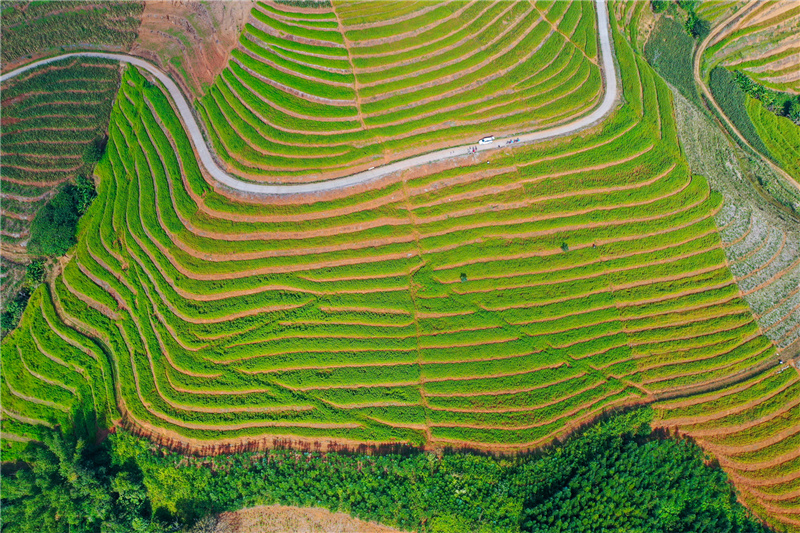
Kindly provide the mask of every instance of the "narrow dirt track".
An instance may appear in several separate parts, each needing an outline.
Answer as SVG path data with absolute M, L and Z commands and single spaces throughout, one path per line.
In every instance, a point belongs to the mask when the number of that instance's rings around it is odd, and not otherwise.
M 432 152 L 352 175 L 323 182 L 288 185 L 264 185 L 243 181 L 225 172 L 215 161 L 189 103 L 175 82 L 163 71 L 143 59 L 123 54 L 96 52 L 77 52 L 56 56 L 31 63 L 0 76 L 0 83 L 37 67 L 72 57 L 90 57 L 110 59 L 131 64 L 148 71 L 162 83 L 172 98 L 179 114 L 186 125 L 200 161 L 207 171 L 208 175 L 227 187 L 247 194 L 266 195 L 312 194 L 356 186 L 402 171 L 443 160 L 452 159 L 469 155 L 469 150 L 475 148 L 480 152 L 486 152 L 505 145 L 509 139 L 497 139 L 494 143 L 483 145 L 466 145 Z M 515 148 L 525 144 L 541 141 L 576 132 L 603 120 L 614 108 L 618 101 L 618 81 L 611 46 L 609 16 L 605 0 L 595 0 L 597 12 L 599 39 L 602 52 L 602 72 L 605 82 L 605 93 L 602 103 L 593 112 L 570 123 L 540 131 L 517 136 L 520 142 L 508 146 Z
M 712 30 L 706 38 L 698 45 L 693 62 L 693 74 L 695 85 L 701 90 L 701 95 L 710 105 L 728 129 L 734 133 L 738 141 L 748 147 L 751 151 L 759 156 L 773 171 L 784 179 L 786 183 L 800 189 L 800 185 L 782 168 L 760 152 L 749 142 L 722 110 L 712 94 L 709 86 L 705 83 L 702 73 L 703 56 L 707 48 L 714 43 L 718 42 L 727 34 L 738 29 L 740 25 L 753 8 L 760 5 L 756 2 L 746 8 L 735 12 Z

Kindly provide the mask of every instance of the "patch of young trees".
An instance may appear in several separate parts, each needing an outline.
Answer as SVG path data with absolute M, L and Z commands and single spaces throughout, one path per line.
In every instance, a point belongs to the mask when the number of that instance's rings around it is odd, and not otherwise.
M 21 287 L 15 296 L 6 304 L 6 308 L 0 315 L 0 330 L 3 336 L 17 325 L 27 304 L 30 295 L 37 286 L 43 281 L 45 273 L 45 260 L 38 259 L 30 262 L 26 268 L 26 273 Z
M 78 176 L 75 184 L 69 183 L 63 186 L 59 192 L 38 212 L 31 226 L 31 236 L 29 244 L 29 249 L 32 253 L 56 256 L 62 255 L 77 242 L 76 237 L 78 221 L 81 215 L 87 210 L 89 205 L 96 194 L 93 182 L 84 176 Z
M 707 458 L 693 441 L 670 438 L 650 430 L 651 410 L 643 409 L 609 418 L 538 454 L 508 458 L 462 452 L 439 455 L 406 450 L 403 454 L 372 455 L 316 452 L 280 449 L 261 454 L 245 453 L 207 458 L 189 457 L 163 450 L 145 440 L 120 431 L 100 446 L 55 430 L 46 433 L 41 444 L 31 444 L 24 468 L 3 477 L 3 531 L 36 532 L 148 532 L 177 531 L 215 513 L 266 504 L 322 507 L 405 529 L 423 532 L 572 532 L 605 530 L 662 532 L 683 531 L 762 533 L 770 532 L 736 501 L 736 495 L 722 470 L 707 465 Z
M 2 531 L 22 533 L 154 533 L 166 531 L 165 525 L 152 518 L 148 495 L 141 473 L 133 462 L 119 463 L 107 445 L 93 445 L 71 433 L 54 430 L 46 433 L 40 444 L 31 445 L 24 458 L 25 464 L 12 475 L 2 475 Z

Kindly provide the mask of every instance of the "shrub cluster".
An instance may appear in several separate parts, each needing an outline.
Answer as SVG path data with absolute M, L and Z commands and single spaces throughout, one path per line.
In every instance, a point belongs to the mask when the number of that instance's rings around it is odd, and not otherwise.
M 38 212 L 31 226 L 31 237 L 29 245 L 29 250 L 34 253 L 46 255 L 58 256 L 62 255 L 77 242 L 76 236 L 78 221 L 80 217 L 86 210 L 96 194 L 93 182 L 84 176 L 79 176 L 74 184 L 68 183 Z
M 21 531 L 162 531 L 165 526 L 185 527 L 210 514 L 264 504 L 324 507 L 365 519 L 424 532 L 596 531 L 601 528 L 630 531 L 665 532 L 669 531 L 766 532 L 736 500 L 736 496 L 720 468 L 709 468 L 699 447 L 690 441 L 670 439 L 649 430 L 650 409 L 615 416 L 599 423 L 543 453 L 511 459 L 466 453 L 424 454 L 409 450 L 402 454 L 376 455 L 275 450 L 262 454 L 246 453 L 208 458 L 188 457 L 166 451 L 123 432 L 111 436 L 109 444 L 87 453 L 81 442 L 54 432 L 45 438 L 45 447 L 33 446 L 25 458 L 34 467 L 5 479 L 4 520 Z
M 9 331 L 14 329 L 18 323 L 26 306 L 31 293 L 43 281 L 45 272 L 45 264 L 44 260 L 34 260 L 29 263 L 26 268 L 26 273 L 21 288 L 14 298 L 7 303 L 6 308 L 0 315 L 0 337 L 4 336 Z

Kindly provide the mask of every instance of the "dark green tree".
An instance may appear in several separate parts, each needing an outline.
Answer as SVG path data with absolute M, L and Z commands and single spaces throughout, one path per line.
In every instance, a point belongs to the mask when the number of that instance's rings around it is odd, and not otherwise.
M 3 335 L 15 328 L 18 323 L 30 297 L 30 293 L 27 287 L 23 287 L 17 294 L 17 295 L 6 304 L 6 308 L 0 316 L 0 327 Z
M 693 10 L 688 12 L 687 20 L 684 24 L 687 33 L 695 39 L 701 39 L 708 35 L 710 30 L 710 26 L 708 22 L 702 19 Z
M 152 533 L 164 531 L 161 524 L 150 519 L 150 509 L 146 490 L 138 473 L 134 470 L 120 468 L 111 464 L 108 452 L 104 447 L 87 446 L 85 440 L 55 430 L 45 434 L 41 444 L 32 445 L 25 457 L 26 467 L 9 476 L 2 477 L 2 531 L 18 533 Z
M 800 95 L 795 99 L 787 99 L 784 103 L 782 113 L 788 118 L 796 122 L 800 122 Z
M 32 290 L 34 289 L 43 281 L 45 272 L 45 262 L 42 260 L 33 260 L 27 266 L 24 280 L 24 284 Z
M 702 450 L 691 441 L 674 439 L 654 439 L 646 423 L 622 433 L 613 430 L 616 419 L 605 427 L 595 425 L 580 438 L 569 441 L 565 447 L 535 463 L 523 467 L 527 496 L 523 510 L 522 531 L 534 533 L 621 531 L 660 533 L 684 532 L 733 533 L 767 533 L 770 529 L 752 519 L 744 507 L 737 505 L 735 493 L 721 470 L 705 466 Z
M 94 184 L 90 179 L 84 176 L 78 176 L 75 184 L 68 183 L 38 212 L 31 226 L 31 238 L 29 244 L 29 250 L 34 253 L 57 256 L 62 255 L 77 242 L 76 234 L 79 217 L 85 212 L 96 195 Z
M 87 145 L 83 155 L 83 160 L 85 164 L 93 165 L 100 161 L 105 152 L 107 142 L 107 138 L 104 134 L 95 138 Z
M 57 256 L 62 255 L 72 246 L 76 243 L 76 233 L 79 216 L 78 207 L 79 198 L 76 186 L 67 183 L 37 214 L 31 226 L 31 236 L 28 248 L 31 252 L 40 254 Z
M 76 207 L 79 214 L 80 215 L 84 214 L 93 200 L 97 196 L 94 182 L 89 178 L 79 174 L 76 179 L 75 189 Z

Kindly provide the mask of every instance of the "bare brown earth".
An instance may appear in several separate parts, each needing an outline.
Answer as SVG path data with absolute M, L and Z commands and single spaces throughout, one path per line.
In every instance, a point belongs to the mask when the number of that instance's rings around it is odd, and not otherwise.
M 152 61 L 170 74 L 188 95 L 202 96 L 205 86 L 211 84 L 227 63 L 232 49 L 236 47 L 239 37 L 253 5 L 251 0 L 201 2 L 185 0 L 146 0 L 138 37 L 129 53 Z
M 206 530 L 210 533 L 282 533 L 287 532 L 304 533 L 387 533 L 399 531 L 399 530 L 354 518 L 344 513 L 334 513 L 322 508 L 303 508 L 288 506 L 271 505 L 245 509 L 235 512 L 222 513 L 216 517 L 216 523 L 213 528 Z

